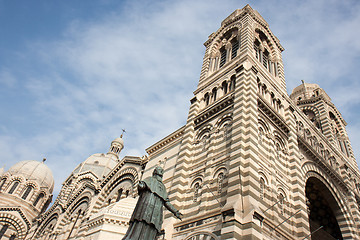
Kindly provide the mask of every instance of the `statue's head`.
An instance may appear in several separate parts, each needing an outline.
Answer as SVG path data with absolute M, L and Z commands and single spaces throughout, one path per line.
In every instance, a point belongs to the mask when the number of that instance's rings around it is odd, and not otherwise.
M 153 172 L 153 176 L 157 175 L 161 177 L 163 176 L 164 170 L 161 166 L 157 166 L 154 170 Z

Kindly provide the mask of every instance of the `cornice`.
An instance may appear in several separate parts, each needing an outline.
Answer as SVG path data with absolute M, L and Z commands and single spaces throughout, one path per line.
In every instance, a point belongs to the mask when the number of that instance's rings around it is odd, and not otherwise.
M 154 154 L 156 152 L 160 149 L 167 145 L 168 145 L 174 142 L 181 137 L 184 133 L 185 126 L 182 127 L 166 137 L 154 144 L 146 149 L 146 152 L 150 155 Z
M 278 126 L 279 126 L 285 136 L 287 136 L 290 131 L 290 130 L 287 125 L 285 120 L 280 116 L 268 105 L 266 101 L 263 100 L 260 94 L 258 94 L 258 106 L 265 114 L 265 116 L 267 116 Z
M 220 101 L 211 105 L 198 115 L 194 120 L 195 125 L 195 129 L 197 129 L 205 123 L 214 117 L 223 112 L 232 106 L 233 106 L 234 100 L 234 94 L 230 94 L 226 97 L 225 97 Z

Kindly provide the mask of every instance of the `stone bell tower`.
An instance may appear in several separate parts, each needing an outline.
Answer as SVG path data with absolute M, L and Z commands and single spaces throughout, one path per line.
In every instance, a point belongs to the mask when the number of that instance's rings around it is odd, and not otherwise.
M 351 186 L 360 184 L 360 176 L 345 129 L 345 125 L 337 111 L 331 110 L 334 116 L 321 114 L 317 118 L 323 130 L 316 126 L 317 121 L 312 121 L 300 102 L 292 100 L 287 94 L 281 53 L 284 49 L 261 15 L 248 5 L 241 9 L 236 10 L 222 22 L 220 28 L 209 36 L 208 40 L 204 44 L 206 48 L 199 83 L 192 99 L 186 125 L 147 149 L 150 159 L 144 174 L 149 174 L 158 161 L 166 157 L 164 180 L 171 203 L 184 214 L 183 221 L 176 221 L 169 213 L 165 215 L 164 227 L 166 239 L 301 239 L 312 236 L 314 232 L 347 239 L 355 239 L 359 234 L 359 212 L 357 206 L 359 202 L 359 189 L 352 193 Z M 331 224 L 323 222 L 316 217 L 324 210 L 330 212 Z M 316 207 L 319 201 L 325 206 L 321 211 Z M 335 166 L 328 164 L 330 157 L 335 159 Z M 304 130 L 310 133 L 305 139 L 302 134 Z M 320 189 L 314 200 L 313 194 L 316 189 Z M 330 131 L 331 126 L 339 131 Z M 346 202 L 351 203 L 351 207 L 346 207 Z M 300 122 L 304 128 L 299 128 Z

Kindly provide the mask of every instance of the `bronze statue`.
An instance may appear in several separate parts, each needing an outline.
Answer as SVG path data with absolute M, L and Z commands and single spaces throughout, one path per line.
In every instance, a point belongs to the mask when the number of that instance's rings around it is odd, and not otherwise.
M 162 167 L 158 166 L 153 170 L 153 176 L 149 177 L 144 180 L 139 182 L 138 189 L 139 193 L 139 197 L 138 201 L 131 218 L 129 227 L 126 234 L 122 240 L 154 240 L 160 232 L 163 220 L 163 205 L 170 211 L 178 218 L 181 220 L 181 214 L 169 201 L 165 187 L 162 181 L 163 173 L 164 171 Z

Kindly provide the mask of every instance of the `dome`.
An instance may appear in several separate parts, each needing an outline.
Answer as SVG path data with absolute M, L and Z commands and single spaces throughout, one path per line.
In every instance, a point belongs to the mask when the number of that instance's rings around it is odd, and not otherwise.
M 54 192 L 53 191 L 54 185 L 54 180 L 52 172 L 48 166 L 43 162 L 41 162 L 33 160 L 25 160 L 27 161 L 22 161 L 16 164 L 10 168 L 7 172 L 11 174 L 12 175 L 19 175 L 24 177 L 28 180 L 32 180 L 38 183 L 39 187 L 41 188 L 45 187 L 49 189 L 50 193 Z
M 111 142 L 113 143 L 117 143 L 124 146 L 124 140 L 120 137 L 119 137 L 115 139 Z
M 300 100 L 301 99 L 307 99 L 314 96 L 316 90 L 320 89 L 319 85 L 318 84 L 314 84 L 308 83 L 303 82 L 302 84 L 293 89 L 292 94 L 291 92 L 290 98 L 294 100 L 296 99 Z
M 118 163 L 118 159 L 112 155 L 106 154 L 102 154 L 98 153 L 92 155 L 83 162 L 78 165 L 73 172 L 75 174 L 79 174 L 85 172 L 90 171 L 95 174 L 98 178 L 102 178 L 102 177 L 107 175 L 117 164 Z
M 119 160 L 119 154 L 123 148 L 124 146 L 124 142 L 121 134 L 121 136 L 112 141 L 111 144 L 109 151 L 107 154 L 101 153 L 97 153 L 92 155 L 83 162 L 78 165 L 73 172 L 73 174 L 78 174 L 90 171 L 96 175 L 100 179 L 105 176 L 118 164 Z

